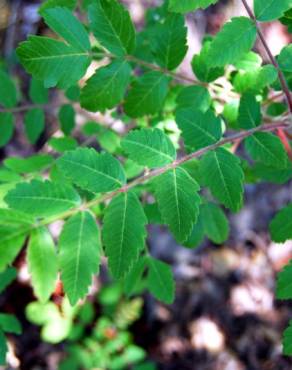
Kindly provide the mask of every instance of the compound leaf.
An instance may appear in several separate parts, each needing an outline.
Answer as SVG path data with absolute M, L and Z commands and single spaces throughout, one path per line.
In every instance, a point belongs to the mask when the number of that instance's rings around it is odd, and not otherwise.
M 125 61 L 119 59 L 104 67 L 97 69 L 94 74 L 86 83 L 86 84 L 81 91 L 81 106 L 86 109 L 93 112 L 102 111 L 113 108 L 122 100 L 129 82 L 131 73 L 131 66 Z
M 284 15 L 284 13 L 292 7 L 292 1 L 290 0 L 254 0 L 254 12 L 257 19 L 257 20 L 265 22 L 275 20 L 279 18 Z
M 131 192 L 127 193 L 122 193 L 114 198 L 106 209 L 104 219 L 104 223 L 102 231 L 102 237 L 105 248 L 105 253 L 108 258 L 108 262 L 111 273 L 116 278 L 122 278 L 128 273 L 133 265 L 137 261 L 140 252 L 144 245 L 146 234 L 145 226 L 147 223 L 147 219 L 144 213 L 143 208 L 135 194 Z
M 155 194 L 162 217 L 164 221 L 169 227 L 178 242 L 182 243 L 188 238 L 197 219 L 199 212 L 200 198 L 198 194 L 199 186 L 196 182 L 183 168 L 180 167 L 169 170 L 155 179 L 153 181 Z
M 175 148 L 169 138 L 164 132 L 157 128 L 153 129 L 145 129 L 135 130 L 131 131 L 122 141 L 121 145 L 124 150 L 129 156 L 132 160 L 143 166 L 146 166 L 150 168 L 161 167 L 167 164 L 172 162 L 176 157 L 176 152 Z
M 40 217 L 51 216 L 63 212 L 80 204 L 80 197 L 73 188 L 65 184 L 55 183 L 48 181 L 33 180 L 29 183 L 18 183 L 15 188 L 9 191 L 5 197 L 5 202 L 12 208 L 27 213 L 31 215 Z
M 256 127 L 260 125 L 262 120 L 260 103 L 256 101 L 256 99 L 254 95 L 248 94 L 244 94 L 241 98 L 239 108 L 238 123 L 240 128 L 247 129 L 251 129 Z
M 175 285 L 172 271 L 170 266 L 163 262 L 159 260 L 149 257 L 147 260 L 148 271 L 147 282 L 147 286 L 149 290 L 154 297 L 163 302 L 169 304 L 173 303 L 174 299 L 175 289 Z
M 134 118 L 139 117 L 144 115 L 153 114 L 157 113 L 162 107 L 167 94 L 168 88 L 168 83 L 169 79 L 164 74 L 155 71 L 146 73 L 136 81 L 133 84 L 126 98 L 124 106 L 125 111 L 127 115 Z
M 208 153 L 202 158 L 200 168 L 201 175 L 205 184 L 209 187 L 213 195 L 228 208 L 235 212 L 241 208 L 243 195 L 243 183 L 244 175 L 238 158 L 223 148 L 219 148 Z
M 75 305 L 79 299 L 83 298 L 87 293 L 92 281 L 92 276 L 98 272 L 100 261 L 100 252 L 101 250 L 99 232 L 95 219 L 87 210 L 83 212 L 79 212 L 69 219 L 64 226 L 60 236 L 59 245 L 59 256 L 61 275 L 61 279 L 64 285 L 64 289 L 70 301 L 71 305 Z
M 96 193 L 107 192 L 120 188 L 124 184 L 126 180 L 124 172 L 120 162 L 109 153 L 98 153 L 92 148 L 79 148 L 75 150 L 67 152 L 57 160 L 57 164 L 60 170 L 75 184 L 86 190 Z
M 187 29 L 185 26 L 184 16 L 177 14 L 171 14 L 166 17 L 165 23 L 159 25 L 157 31 L 152 42 L 152 50 L 156 60 L 159 65 L 170 70 L 172 70 L 179 66 L 186 54 L 188 48 L 187 45 Z
M 206 203 L 201 206 L 200 212 L 200 216 L 206 236 L 212 241 L 217 244 L 223 243 L 228 238 L 229 230 L 229 226 L 228 221 L 224 213 L 220 207 L 213 203 Z
M 219 66 L 223 66 L 227 64 L 231 64 L 237 61 L 252 48 L 256 39 L 256 27 L 253 21 L 246 17 L 236 17 L 231 19 L 231 21 L 226 23 L 215 37 L 210 45 L 210 48 L 208 54 L 208 64 L 213 67 Z
M 89 6 L 88 11 L 90 26 L 94 35 L 101 45 L 116 56 L 122 56 L 133 53 L 135 46 L 135 29 L 128 11 L 116 0 L 96 0 Z
M 286 168 L 288 159 L 286 152 L 282 143 L 280 139 L 276 136 L 271 133 L 258 132 L 249 137 L 245 139 L 245 146 L 247 151 L 253 160 L 262 162 L 266 165 L 278 168 Z
M 27 112 L 26 113 L 24 117 L 24 123 L 26 135 L 31 144 L 35 144 L 44 130 L 45 126 L 45 118 L 43 109 L 35 108 Z
M 199 149 L 215 143 L 221 139 L 222 135 L 221 122 L 219 118 L 210 110 L 204 113 L 200 111 L 195 108 L 177 109 L 176 117 L 176 121 L 178 126 L 182 132 L 182 134 L 185 144 L 192 149 L 197 150 Z
M 58 264 L 57 263 L 57 256 L 53 240 L 48 230 L 44 227 L 38 227 L 32 231 L 28 245 L 27 256 L 28 268 L 30 272 L 35 296 L 42 302 L 46 302 L 54 290 L 57 277 Z

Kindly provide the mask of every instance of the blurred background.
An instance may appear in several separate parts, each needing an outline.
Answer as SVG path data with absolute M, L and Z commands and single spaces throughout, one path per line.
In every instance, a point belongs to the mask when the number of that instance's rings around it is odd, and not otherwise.
M 238 214 L 228 214 L 230 222 L 230 237 L 224 245 L 216 245 L 204 240 L 197 249 L 188 249 L 177 245 L 169 233 L 160 226 L 151 226 L 149 230 L 149 245 L 152 255 L 172 265 L 177 283 L 176 300 L 170 307 L 160 304 L 148 295 L 143 295 L 143 300 L 121 301 L 120 286 L 110 286 L 104 290 L 100 290 L 100 280 L 96 283 L 86 308 L 77 314 L 63 307 L 63 312 L 70 322 L 78 323 L 76 333 L 71 330 L 69 338 L 58 343 L 59 328 L 67 325 L 53 307 L 49 307 L 47 315 L 52 318 L 53 324 L 44 332 L 44 323 L 36 306 L 26 307 L 34 300 L 23 255 L 16 260 L 17 278 L 0 297 L 0 311 L 15 313 L 23 325 L 23 335 L 10 337 L 9 369 L 58 369 L 58 363 L 83 340 L 96 353 L 105 354 L 105 349 L 118 335 L 115 330 L 123 332 L 125 343 L 135 343 L 138 356 L 147 362 L 134 369 L 190 370 L 292 370 L 292 359 L 281 355 L 281 334 L 292 315 L 292 303 L 274 300 L 275 275 L 292 258 L 292 241 L 279 246 L 271 241 L 268 234 L 268 225 L 275 212 L 292 200 L 292 182 L 285 185 L 275 185 L 268 183 L 246 185 L 244 207 Z M 28 104 L 29 77 L 17 63 L 14 49 L 29 34 L 51 35 L 38 14 L 39 1 L 9 0 L 0 0 L 0 33 L 1 63 L 7 66 L 21 90 L 23 104 Z M 189 53 L 181 68 L 184 74 L 192 76 L 190 61 L 193 55 L 200 50 L 203 36 L 207 33 L 215 34 L 230 16 L 246 14 L 239 0 L 220 0 L 217 5 L 187 16 Z M 23 132 L 23 112 L 17 114 L 16 129 L 12 142 L 0 150 L 0 160 L 16 155 L 25 157 L 37 153 L 51 151 L 45 143 L 52 134 L 59 136 L 56 110 L 65 98 L 58 92 L 50 90 L 50 103 L 46 108 L 46 131 L 34 146 L 28 143 Z M 275 55 L 292 39 L 279 21 L 264 25 L 266 39 Z M 138 30 L 143 28 L 147 9 L 160 4 L 160 0 L 125 0 Z M 86 112 L 76 106 L 76 122 L 79 127 L 86 121 L 97 121 L 114 129 L 113 133 L 125 130 L 123 123 L 110 121 L 108 117 Z M 74 359 L 75 353 L 69 362 L 63 364 L 63 369 L 75 369 L 77 363 Z M 77 129 L 75 137 L 79 143 L 88 139 Z M 101 146 L 112 146 L 116 139 L 102 139 Z M 112 314 L 111 305 L 119 301 L 119 311 Z M 57 293 L 53 301 L 59 306 L 64 305 Z M 109 357 L 119 357 L 119 351 L 110 349 Z M 93 365 L 82 365 L 87 369 L 102 369 Z M 98 146 L 100 142 L 95 138 L 89 145 Z M 257 46 L 265 61 L 263 50 Z M 58 224 L 52 232 L 58 233 Z

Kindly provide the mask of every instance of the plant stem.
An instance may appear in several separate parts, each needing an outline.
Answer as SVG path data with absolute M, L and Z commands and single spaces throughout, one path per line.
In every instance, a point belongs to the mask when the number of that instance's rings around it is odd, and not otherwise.
M 273 55 L 268 45 L 262 32 L 259 24 L 256 18 L 248 4 L 246 0 L 242 0 L 242 2 L 249 16 L 253 21 L 256 27 L 258 36 L 271 62 L 277 70 L 280 82 L 287 101 L 288 106 L 290 114 L 292 114 L 292 100 L 288 85 L 284 75 L 280 68 L 278 63 L 274 56 Z
M 43 225 L 47 225 L 51 223 L 71 216 L 77 212 L 82 210 L 86 210 L 92 207 L 111 199 L 120 193 L 126 192 L 139 185 L 143 184 L 151 179 L 161 175 L 171 169 L 175 169 L 184 163 L 196 158 L 200 157 L 209 151 L 214 150 L 228 143 L 229 143 L 246 138 L 257 132 L 265 132 L 274 131 L 280 129 L 284 130 L 290 127 L 286 122 L 278 122 L 271 124 L 264 124 L 252 129 L 240 132 L 225 138 L 213 144 L 196 151 L 176 160 L 162 168 L 155 169 L 141 176 L 120 188 L 104 195 L 98 199 L 94 199 L 85 203 L 80 207 L 71 209 L 56 217 L 43 220 L 40 224 Z

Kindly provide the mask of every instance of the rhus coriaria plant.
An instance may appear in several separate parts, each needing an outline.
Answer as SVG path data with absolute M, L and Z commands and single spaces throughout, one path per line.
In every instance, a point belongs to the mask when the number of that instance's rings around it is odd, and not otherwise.
M 22 109 L 14 83 L 5 71 L 1 71 L 0 103 L 1 145 L 6 145 L 12 136 L 14 116 L 25 109 L 24 127 L 29 141 L 34 144 L 46 128 L 46 110 L 49 105 L 48 88 L 64 90 L 65 103 L 59 109 L 60 128 L 65 136 L 49 138 L 50 153 L 24 158 L 7 158 L 0 170 L 2 206 L 0 210 L 0 267 L 5 275 L 13 273 L 9 267 L 24 247 L 35 296 L 44 303 L 50 299 L 59 278 L 70 304 L 74 306 L 88 294 L 94 276 L 98 274 L 102 256 L 106 257 L 110 276 L 122 283 L 126 294 L 131 295 L 147 289 L 158 299 L 169 304 L 175 299 L 175 285 L 170 266 L 152 256 L 147 247 L 147 224 L 166 225 L 178 243 L 186 247 L 196 247 L 205 236 L 215 243 L 222 243 L 228 238 L 229 226 L 225 211 L 238 212 L 243 204 L 245 183 L 267 181 L 284 184 L 292 178 L 290 138 L 292 103 L 290 92 L 292 77 L 292 46 L 286 45 L 277 57 L 273 56 L 261 30 L 262 23 L 279 20 L 292 31 L 291 0 L 254 0 L 253 9 L 243 0 L 237 0 L 246 9 L 246 16 L 238 16 L 228 19 L 216 35 L 204 37 L 201 53 L 193 56 L 191 63 L 193 76 L 182 74 L 179 68 L 188 53 L 186 14 L 215 4 L 217 0 L 170 0 L 158 8 L 150 8 L 146 15 L 144 28 L 138 32 L 126 7 L 118 0 L 86 0 L 77 6 L 74 0 L 46 0 L 39 11 L 44 21 L 52 31 L 51 37 L 31 36 L 17 47 L 17 55 L 21 64 L 32 77 L 30 92 L 32 104 Z M 292 238 L 292 205 L 287 205 L 273 220 L 270 227 L 272 239 L 278 243 Z M 292 262 L 278 275 L 277 298 L 292 299 Z M 76 106 L 90 114 L 98 112 L 97 119 L 77 127 L 75 123 Z M 292 354 L 292 324 L 284 335 L 284 353 Z M 6 322 L 12 318 L 0 317 L 0 340 L 10 327 Z M 52 225 L 63 220 L 59 237 L 51 236 Z M 77 129 L 88 138 L 82 143 L 73 137 Z M 254 51 L 256 42 L 266 54 L 261 56 Z M 14 331 L 20 331 L 14 322 Z

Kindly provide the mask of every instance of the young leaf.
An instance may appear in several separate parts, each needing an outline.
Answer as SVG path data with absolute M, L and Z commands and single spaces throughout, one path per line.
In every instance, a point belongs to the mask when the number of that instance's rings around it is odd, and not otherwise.
M 125 55 L 130 54 L 135 50 L 135 29 L 128 11 L 116 0 L 96 0 L 89 6 L 88 11 L 90 26 L 95 37 L 100 42 L 102 46 L 115 55 L 121 57 Z
M 178 242 L 182 243 L 187 239 L 191 232 L 192 228 L 198 217 L 199 211 L 200 198 L 198 194 L 199 186 L 196 181 L 181 167 L 169 170 L 165 173 L 153 180 L 155 194 L 162 217 L 164 221 L 169 227 Z
M 187 45 L 187 29 L 185 26 L 184 17 L 180 15 L 176 14 L 169 14 L 166 18 L 165 22 L 159 25 L 157 30 L 152 41 L 152 50 L 156 60 L 159 65 L 170 70 L 172 70 L 179 66 L 186 54 L 188 48 Z
M 77 82 L 85 74 L 90 62 L 90 58 L 87 51 L 81 51 L 71 45 L 68 45 L 63 42 L 55 40 L 50 38 L 37 36 L 29 36 L 27 41 L 22 42 L 17 49 L 17 54 L 22 64 L 28 73 L 32 74 L 34 78 L 44 81 L 44 86 L 48 88 L 53 87 L 57 85 L 60 88 L 67 88 Z
M 167 164 L 172 162 L 176 157 L 176 151 L 172 143 L 167 135 L 161 130 L 156 128 L 152 129 L 148 129 L 144 128 L 139 130 L 133 130 L 122 140 L 121 145 L 124 150 L 132 160 L 141 165 L 151 168 L 161 167 Z
M 285 330 L 283 334 L 283 355 L 290 356 L 292 355 L 292 319 L 289 323 L 289 325 Z
M 14 129 L 14 118 L 12 113 L 8 112 L 0 112 L 0 129 L 1 133 L 0 138 L 0 148 L 5 146 L 11 139 L 13 135 Z
M 288 159 L 286 152 L 282 143 L 280 139 L 276 136 L 271 133 L 258 132 L 249 137 L 245 139 L 245 146 L 247 151 L 253 160 L 260 161 L 266 165 L 278 168 L 286 168 Z
M 131 73 L 131 66 L 125 61 L 119 59 L 104 67 L 102 67 L 96 70 L 94 75 L 86 82 L 86 84 L 81 91 L 81 106 L 86 109 L 93 112 L 102 111 L 113 108 L 122 100 L 129 82 Z
M 80 212 L 71 217 L 64 226 L 60 236 L 59 245 L 59 257 L 61 274 L 61 278 L 64 285 L 64 289 L 70 301 L 71 305 L 75 305 L 79 300 L 85 296 L 92 281 L 92 276 L 98 272 L 100 261 L 100 255 L 101 249 L 99 231 L 94 217 L 87 211 L 83 212 Z
M 231 21 L 226 23 L 220 31 L 215 37 L 212 42 L 208 54 L 208 62 L 211 67 L 222 66 L 227 64 L 231 64 L 237 61 L 252 48 L 256 39 L 256 27 L 253 21 L 246 17 L 235 17 L 231 19 Z
M 224 75 L 224 68 L 222 67 L 213 67 L 212 64 L 208 63 L 208 55 L 211 43 L 211 41 L 206 41 L 208 42 L 205 42 L 201 50 L 199 55 L 194 55 L 193 59 L 192 60 L 192 68 L 194 73 L 199 80 L 205 82 L 211 82 L 215 80 L 219 77 L 223 75 Z
M 29 96 L 32 101 L 36 104 L 44 104 L 48 103 L 48 89 L 45 88 L 43 82 L 39 80 L 32 78 L 30 82 L 29 91 Z
M 144 245 L 146 234 L 145 226 L 147 223 L 147 219 L 137 196 L 133 192 L 122 193 L 114 198 L 106 209 L 104 219 L 104 223 L 102 231 L 102 237 L 105 249 L 105 252 L 108 258 L 109 267 L 112 274 L 116 279 L 121 278 L 127 274 L 137 260 L 140 252 Z
M 18 100 L 18 96 L 14 81 L 11 79 L 7 73 L 0 69 L 0 82 L 1 80 L 0 89 L 0 104 L 1 104 L 6 108 L 12 108 L 16 106 Z
M 88 33 L 83 25 L 77 18 L 73 16 L 72 12 L 66 8 L 62 7 L 56 7 L 47 9 L 41 11 L 41 15 L 42 15 L 47 25 L 55 32 L 60 36 L 70 45 L 78 50 L 85 52 L 89 50 L 91 46 Z
M 284 267 L 283 270 L 278 273 L 277 278 L 276 294 L 277 298 L 283 300 L 292 298 L 292 260 L 290 260 L 289 264 Z
M 270 225 L 270 229 L 272 240 L 276 242 L 281 243 L 285 242 L 287 240 L 292 239 L 292 204 L 291 204 L 286 207 L 281 210 L 280 210 L 272 221 Z
M 125 101 L 124 108 L 127 115 L 134 118 L 139 117 L 144 115 L 153 114 L 157 113 L 162 107 L 167 94 L 168 88 L 168 83 L 169 79 L 164 74 L 155 71 L 146 73 L 135 82 L 133 84 Z
M 202 205 L 200 213 L 203 225 L 204 230 L 207 237 L 212 241 L 217 244 L 221 244 L 228 238 L 229 230 L 229 226 L 228 221 L 224 213 L 220 207 L 213 203 L 208 203 Z
M 35 144 L 44 130 L 45 126 L 45 118 L 43 109 L 35 108 L 27 112 L 26 113 L 24 117 L 24 122 L 26 135 L 31 144 Z
M 288 10 L 292 7 L 292 1 L 290 0 L 254 0 L 254 10 L 257 20 L 265 22 L 275 20 L 279 18 Z
M 183 13 L 191 12 L 200 8 L 204 9 L 211 5 L 216 3 L 219 0 L 170 0 L 169 3 L 169 10 L 174 12 Z
M 219 118 L 210 110 L 204 113 L 200 111 L 195 108 L 177 109 L 176 117 L 176 121 L 178 126 L 182 132 L 182 134 L 185 144 L 193 150 L 197 150 L 217 142 L 221 139 L 222 135 L 221 122 Z
M 66 135 L 70 135 L 75 126 L 75 111 L 71 104 L 65 104 L 60 107 L 58 114 L 58 116 L 62 132 Z
M 251 129 L 256 127 L 260 125 L 262 120 L 260 103 L 258 103 L 254 95 L 248 94 L 244 94 L 241 98 L 240 102 L 238 120 L 238 124 L 240 128 L 247 129 Z
M 190 86 L 182 88 L 177 97 L 176 102 L 178 106 L 178 109 L 183 108 L 193 108 L 200 111 L 204 112 L 208 110 L 211 104 L 211 98 L 210 94 L 206 88 L 201 86 Z
M 14 315 L 8 314 L 2 314 L 1 312 L 0 317 L 0 327 L 4 332 L 17 334 L 21 334 L 22 331 L 20 322 L 18 321 Z
M 213 195 L 228 208 L 235 212 L 241 208 L 243 195 L 243 183 L 244 175 L 240 166 L 240 162 L 238 158 L 223 148 L 219 148 L 206 154 L 201 160 L 200 171 L 205 184 L 209 187 Z
M 147 286 L 152 295 L 159 300 L 167 304 L 171 304 L 174 300 L 175 290 L 175 284 L 172 272 L 171 267 L 165 263 L 159 260 L 149 257 L 147 261 L 148 270 L 149 268 L 147 279 Z
M 54 290 L 57 277 L 57 272 L 58 268 L 57 263 L 57 256 L 53 240 L 48 230 L 44 227 L 39 227 L 32 231 L 28 246 L 27 257 L 28 268 L 30 272 L 35 296 L 43 303 L 47 301 Z
M 4 199 L 7 204 L 12 208 L 29 214 L 33 216 L 43 217 L 57 214 L 79 205 L 81 201 L 79 196 L 74 189 L 65 184 L 54 183 L 47 181 L 32 180 L 30 183 L 20 183 L 16 185 L 16 187 L 8 192 Z
M 57 165 L 62 172 L 75 184 L 86 190 L 96 193 L 111 191 L 121 187 L 126 181 L 125 175 L 122 167 L 119 161 L 111 155 L 107 153 L 100 154 L 93 149 L 85 148 L 79 148 L 77 149 L 66 153 L 57 160 Z

